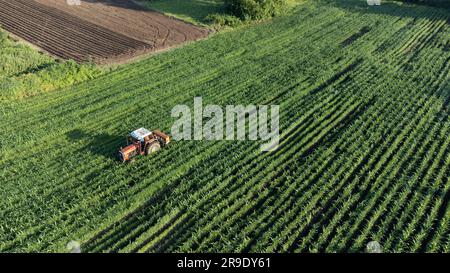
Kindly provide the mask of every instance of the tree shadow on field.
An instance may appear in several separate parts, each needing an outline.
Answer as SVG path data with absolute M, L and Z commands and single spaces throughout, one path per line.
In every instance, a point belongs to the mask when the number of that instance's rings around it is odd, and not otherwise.
M 65 134 L 69 141 L 74 142 L 81 142 L 86 143 L 83 147 L 79 149 L 79 152 L 88 152 L 108 158 L 113 159 L 117 157 L 117 152 L 121 146 L 125 146 L 126 142 L 124 136 L 112 135 L 106 133 L 94 134 L 94 135 L 86 132 L 80 129 L 75 129 Z
M 149 10 L 137 4 L 133 1 L 129 0 L 82 0 L 82 2 L 95 3 L 99 3 L 105 5 L 119 7 L 127 9 L 143 11 L 147 10 Z
M 131 10 L 153 12 L 160 12 L 172 14 L 176 14 L 193 18 L 199 21 L 203 21 L 207 15 L 215 13 L 220 13 L 224 11 L 224 2 L 220 0 L 165 0 L 153 1 L 152 7 L 146 6 L 146 2 L 151 2 L 147 0 L 134 0 L 136 1 L 128 0 L 81 0 L 88 3 L 99 3 L 103 5 L 117 7 Z
M 419 18 L 434 19 L 438 16 L 442 16 L 443 19 L 450 19 L 450 13 L 448 9 L 432 7 L 423 5 L 413 5 L 405 3 L 399 2 L 390 2 L 382 1 L 380 6 L 369 6 L 366 0 L 324 0 L 328 3 L 333 6 L 344 9 L 351 12 L 357 12 L 367 14 L 371 14 L 388 15 L 396 17 Z
M 154 0 L 150 1 L 140 0 L 139 2 L 143 5 L 147 6 L 150 9 L 155 9 L 162 12 L 166 14 L 175 15 L 185 19 L 190 18 L 200 22 L 205 22 L 205 19 L 208 15 L 218 13 L 225 13 L 225 7 L 224 0 Z M 147 5 L 144 3 L 152 3 Z

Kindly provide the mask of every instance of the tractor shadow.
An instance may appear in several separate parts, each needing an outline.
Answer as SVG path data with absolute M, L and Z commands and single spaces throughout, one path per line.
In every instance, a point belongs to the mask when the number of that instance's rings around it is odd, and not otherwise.
M 80 142 L 84 144 L 79 150 L 79 152 L 89 152 L 106 158 L 113 159 L 117 157 L 117 152 L 121 146 L 126 146 L 126 138 L 122 135 L 113 135 L 105 133 L 96 134 L 92 134 L 80 129 L 75 129 L 68 132 L 66 136 L 70 142 Z

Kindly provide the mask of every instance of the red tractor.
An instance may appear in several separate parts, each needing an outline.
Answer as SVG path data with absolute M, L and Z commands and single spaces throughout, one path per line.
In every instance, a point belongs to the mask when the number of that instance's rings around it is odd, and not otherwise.
M 162 132 L 158 130 L 150 131 L 144 128 L 139 129 L 134 131 L 128 136 L 127 141 L 127 146 L 120 149 L 118 154 L 120 162 L 125 162 L 129 161 L 133 158 L 138 155 L 148 155 L 156 152 L 160 150 L 162 146 L 167 145 L 170 141 L 170 137 Z

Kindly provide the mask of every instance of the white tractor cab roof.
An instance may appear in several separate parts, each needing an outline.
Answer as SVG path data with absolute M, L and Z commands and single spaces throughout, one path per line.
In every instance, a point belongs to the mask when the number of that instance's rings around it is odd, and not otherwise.
M 131 137 L 140 141 L 143 142 L 145 137 L 150 136 L 152 133 L 153 132 L 144 128 L 141 128 L 136 130 L 130 133 Z

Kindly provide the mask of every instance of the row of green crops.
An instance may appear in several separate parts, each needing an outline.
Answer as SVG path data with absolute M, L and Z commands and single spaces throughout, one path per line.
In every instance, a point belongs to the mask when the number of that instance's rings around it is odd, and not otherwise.
M 450 64 L 448 14 L 438 9 L 422 7 L 412 10 L 388 4 L 378 13 L 361 1 L 359 7 L 310 1 L 290 16 L 277 18 L 270 22 L 215 35 L 211 38 L 128 65 L 71 88 L 42 94 L 25 100 L 0 105 L 0 179 L 2 183 L 0 190 L 0 251 L 62 251 L 70 240 L 82 241 L 82 250 L 96 252 L 168 252 L 191 251 L 252 252 L 363 251 L 369 241 L 378 240 L 386 251 L 415 251 L 448 252 L 450 245 L 449 179 L 450 175 L 450 122 L 449 118 Z M 280 149 L 271 153 L 261 153 L 259 141 L 182 141 L 172 143 L 155 156 L 141 158 L 130 164 L 120 164 L 114 156 L 128 132 L 139 127 L 158 128 L 169 132 L 174 120 L 170 116 L 171 109 L 178 104 L 192 105 L 194 96 L 202 96 L 204 104 L 280 104 Z
M 408 3 L 420 4 L 427 5 L 444 8 L 450 8 L 450 3 L 446 0 L 394 0 L 396 1 Z

